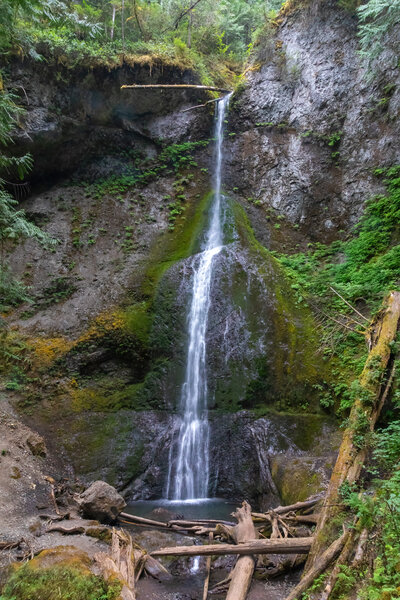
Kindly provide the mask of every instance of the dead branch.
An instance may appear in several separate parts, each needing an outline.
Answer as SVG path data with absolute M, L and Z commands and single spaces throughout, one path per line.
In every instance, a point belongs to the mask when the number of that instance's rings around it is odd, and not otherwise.
M 21 539 L 13 542 L 7 541 L 0 541 L 0 551 L 4 550 L 8 550 L 19 547 L 25 540 L 22 537 Z
M 329 286 L 332 291 L 348 306 L 355 312 L 363 319 L 368 322 L 369 322 L 369 319 L 366 317 L 354 307 L 338 292 L 331 286 Z
M 195 109 L 204 107 L 211 103 L 213 103 L 219 101 L 220 98 L 216 98 L 209 100 L 202 104 L 197 105 L 184 109 L 181 111 L 182 113 L 190 111 Z
M 85 532 L 85 527 L 81 526 L 71 526 L 55 525 L 51 525 L 47 528 L 47 532 L 59 532 L 66 535 L 79 534 L 81 534 Z

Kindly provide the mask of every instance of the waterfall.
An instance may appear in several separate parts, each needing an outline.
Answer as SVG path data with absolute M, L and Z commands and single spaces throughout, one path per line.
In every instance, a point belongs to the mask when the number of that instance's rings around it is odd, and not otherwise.
M 208 494 L 209 472 L 209 427 L 207 415 L 207 404 L 208 396 L 206 358 L 207 353 L 206 338 L 209 310 L 211 302 L 211 283 L 215 257 L 221 252 L 223 241 L 223 228 L 221 204 L 221 191 L 224 120 L 231 94 L 229 94 L 217 102 L 215 125 L 215 154 L 214 193 L 209 222 L 206 232 L 203 251 L 192 260 L 193 278 L 191 304 L 188 319 L 188 344 L 185 377 L 181 392 L 180 405 L 181 419 L 177 441 L 171 445 L 167 489 L 167 499 L 180 500 L 206 498 Z

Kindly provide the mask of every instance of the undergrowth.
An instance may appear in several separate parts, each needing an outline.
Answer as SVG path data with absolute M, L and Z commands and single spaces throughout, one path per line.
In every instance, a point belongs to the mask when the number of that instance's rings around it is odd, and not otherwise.
M 400 551 L 400 461 L 400 421 L 395 420 L 387 427 L 376 433 L 372 442 L 374 449 L 369 473 L 373 478 L 371 485 L 363 489 L 346 489 L 342 494 L 345 504 L 358 518 L 357 528 L 368 532 L 365 558 L 361 567 L 356 569 L 343 565 L 340 576 L 334 590 L 334 598 L 343 598 L 341 594 L 358 588 L 357 598 L 361 600 L 384 600 L 399 597 L 400 577 L 399 561 Z
M 102 198 L 105 194 L 117 195 L 122 194 L 134 187 L 148 184 L 150 182 L 163 174 L 177 175 L 180 169 L 197 165 L 193 157 L 193 151 L 201 147 L 205 147 L 209 144 L 209 140 L 204 140 L 193 142 L 185 142 L 181 144 L 175 144 L 165 147 L 154 160 L 150 162 L 136 158 L 131 168 L 130 172 L 122 175 L 111 175 L 110 177 L 99 179 L 93 184 L 79 182 L 86 187 L 86 195 L 98 199 Z
M 332 368 L 333 383 L 320 384 L 321 404 L 326 408 L 335 405 L 338 409 L 339 397 L 341 410 L 346 412 L 358 392 L 356 384 L 349 387 L 348 382 L 360 374 L 366 358 L 366 349 L 363 339 L 363 334 L 367 321 L 379 308 L 385 295 L 391 290 L 400 289 L 400 165 L 389 168 L 375 170 L 375 175 L 383 179 L 388 192 L 373 198 L 367 202 L 363 216 L 347 239 L 335 241 L 328 245 L 318 243 L 309 245 L 309 251 L 290 255 L 274 253 L 291 281 L 291 288 L 295 291 L 299 303 L 310 304 L 323 325 L 323 340 L 321 350 L 326 357 L 333 357 Z M 342 298 L 357 308 L 366 318 L 359 316 L 346 304 Z M 341 298 L 335 294 L 332 288 L 341 294 Z

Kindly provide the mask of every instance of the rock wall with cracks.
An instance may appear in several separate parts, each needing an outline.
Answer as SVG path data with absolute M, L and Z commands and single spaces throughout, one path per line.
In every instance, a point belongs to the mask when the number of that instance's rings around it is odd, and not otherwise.
M 279 27 L 264 31 L 255 50 L 254 62 L 247 72 L 244 88 L 233 102 L 230 123 L 232 135 L 229 139 L 229 185 L 242 197 L 252 197 L 261 208 L 274 210 L 300 229 L 308 240 L 326 242 L 336 238 L 340 230 L 348 231 L 360 217 L 365 201 L 384 190 L 372 171 L 377 167 L 394 165 L 400 161 L 399 139 L 400 82 L 397 53 L 399 30 L 398 25 L 385 42 L 385 51 L 373 67 L 378 73 L 371 81 L 358 53 L 356 17 L 341 8 L 336 0 L 317 0 L 310 2 L 302 2 L 285 15 Z M 264 233 L 264 237 L 269 243 L 271 237 Z

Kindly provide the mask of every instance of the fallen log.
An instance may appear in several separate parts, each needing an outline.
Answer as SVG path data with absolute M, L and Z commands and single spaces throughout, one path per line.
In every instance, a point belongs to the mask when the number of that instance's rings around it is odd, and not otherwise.
M 147 525 L 152 526 L 164 528 L 168 528 L 168 527 L 167 523 L 150 519 L 129 514 L 129 513 L 122 512 L 117 516 L 122 518 L 126 521 L 128 521 L 134 523 L 138 523 Z
M 342 485 L 355 483 L 359 478 L 367 456 L 368 449 L 366 443 L 360 446 L 357 426 L 361 418 L 367 425 L 365 433 L 373 431 L 393 380 L 393 364 L 389 374 L 390 360 L 394 363 L 391 345 L 396 336 L 400 319 L 400 292 L 391 292 L 385 302 L 384 307 L 369 329 L 367 342 L 370 349 L 365 365 L 359 380 L 360 392 L 355 399 L 350 413 L 348 426 L 345 430 L 339 452 L 320 514 L 316 530 L 314 534 L 314 541 L 306 565 L 306 571 L 311 570 L 326 546 L 324 531 L 341 508 L 340 490 Z M 377 371 L 381 373 L 381 377 L 377 377 Z
M 152 552 L 151 556 L 188 556 L 231 555 L 262 554 L 303 554 L 309 552 L 313 539 L 313 537 L 305 538 L 284 538 L 271 540 L 269 539 L 258 539 L 236 545 L 232 544 L 201 545 L 191 546 L 179 546 L 163 548 Z
M 302 596 L 303 592 L 305 592 L 313 582 L 315 578 L 319 577 L 340 553 L 345 545 L 350 534 L 347 530 L 341 537 L 334 541 L 316 561 L 312 569 L 309 570 L 303 577 L 300 582 L 284 600 L 300 600 Z
M 236 524 L 233 522 L 222 520 L 210 519 L 186 520 L 181 520 L 177 519 L 175 520 L 171 520 L 167 522 L 168 526 L 172 525 L 187 526 L 199 526 L 203 525 L 205 526 L 211 524 L 222 524 L 228 526 L 233 526 Z
M 333 569 L 329 576 L 327 581 L 324 582 L 324 589 L 320 597 L 320 600 L 328 600 L 329 597 L 334 588 L 340 574 L 342 566 L 347 563 L 347 561 L 352 551 L 356 534 L 356 529 L 352 529 Z
M 233 90 L 212 86 L 199 85 L 191 84 L 145 84 L 136 84 L 126 85 L 126 84 L 121 86 L 121 89 L 178 89 L 189 89 L 209 91 L 213 91 L 223 93 L 229 93 Z

